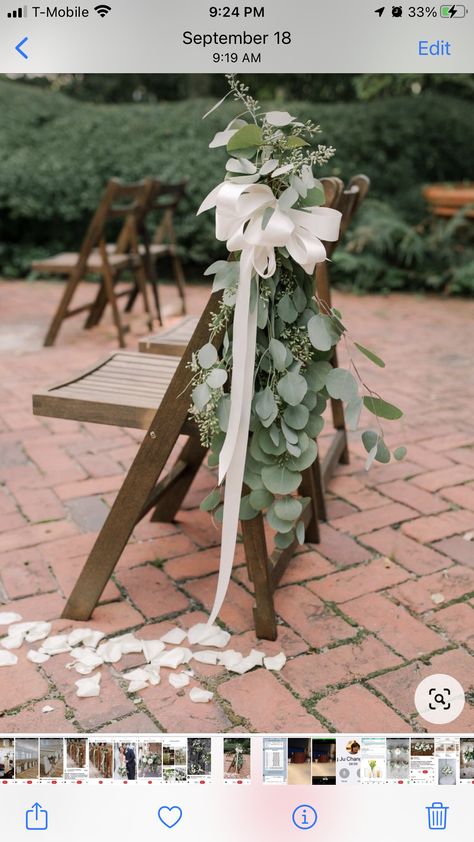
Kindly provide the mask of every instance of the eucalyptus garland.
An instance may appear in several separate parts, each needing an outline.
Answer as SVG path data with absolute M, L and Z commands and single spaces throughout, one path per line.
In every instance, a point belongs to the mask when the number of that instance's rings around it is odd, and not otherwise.
M 306 500 L 298 495 L 304 471 L 312 466 L 318 456 L 317 438 L 324 429 L 324 413 L 330 397 L 343 400 L 348 429 L 357 430 L 363 406 L 376 417 L 374 428 L 364 431 L 361 438 L 368 454 L 367 464 L 404 459 L 406 448 L 397 448 L 392 455 L 385 442 L 381 419 L 397 420 L 403 412 L 383 399 L 363 383 L 351 355 L 354 348 L 381 369 L 386 365 L 377 354 L 358 343 L 352 343 L 340 312 L 334 308 L 329 309 L 315 294 L 314 276 L 308 275 L 283 246 L 276 249 L 276 269 L 270 278 L 252 278 L 253 305 L 258 306 L 254 388 L 240 515 L 242 520 L 252 519 L 262 512 L 276 535 L 276 546 L 283 550 L 295 540 L 304 544 L 305 529 L 302 517 Z M 324 187 L 314 176 L 314 169 L 328 163 L 336 150 L 314 143 L 320 129 L 311 122 L 299 122 L 287 112 L 263 112 L 244 85 L 229 75 L 230 93 L 246 110 L 213 139 L 210 148 L 226 145 L 229 155 L 226 180 L 238 184 L 269 184 L 281 208 L 302 210 L 322 206 L 325 200 Z M 240 272 L 239 253 L 234 253 L 229 260 L 216 261 L 205 274 L 213 277 L 213 291 L 222 293 L 220 304 L 211 321 L 209 341 L 192 359 L 193 388 L 190 414 L 198 426 L 202 445 L 210 449 L 209 466 L 216 466 L 227 429 L 230 409 L 229 387 L 233 368 L 233 317 Z M 223 509 L 221 489 L 217 487 L 200 505 L 221 521 Z M 350 351 L 350 369 L 332 367 L 336 346 L 343 340 Z M 262 223 L 263 228 L 271 216 L 271 209 Z

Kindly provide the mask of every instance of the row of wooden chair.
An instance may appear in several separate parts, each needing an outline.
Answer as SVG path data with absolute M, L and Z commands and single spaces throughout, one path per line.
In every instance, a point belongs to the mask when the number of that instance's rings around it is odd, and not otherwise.
M 94 609 L 137 523 L 153 509 L 153 521 L 173 522 L 207 452 L 200 444 L 195 425 L 189 421 L 190 391 L 191 387 L 189 365 L 193 355 L 209 340 L 209 322 L 219 306 L 222 293 L 213 293 L 199 320 L 188 319 L 155 337 L 145 339 L 141 347 L 142 353 L 120 351 L 112 354 L 90 370 L 33 395 L 34 414 L 38 415 L 144 429 L 146 434 L 63 612 L 64 617 L 86 621 Z M 263 519 L 261 514 L 252 520 L 242 522 L 242 533 L 249 576 L 253 583 L 255 596 L 254 618 L 256 634 L 259 638 L 276 639 L 277 629 L 273 600 L 274 592 L 296 548 L 295 544 L 284 550 L 268 551 Z M 319 521 L 326 518 L 324 495 L 325 484 L 337 464 L 348 461 L 347 438 L 342 401 L 334 399 L 331 403 L 335 432 L 325 459 L 304 472 L 302 494 L 310 499 L 304 513 L 308 542 L 319 542 Z M 342 235 L 368 192 L 370 182 L 364 175 L 352 179 L 347 189 L 339 178 L 323 179 L 327 205 L 342 210 Z M 316 289 L 320 300 L 331 306 L 328 263 L 317 266 Z M 164 475 L 164 470 L 180 435 L 186 436 L 187 440 L 172 468 Z M 337 244 L 327 244 L 328 257 L 332 255 Z M 338 366 L 335 353 L 331 364 Z
M 54 344 L 63 320 L 84 312 L 89 313 L 84 325 L 87 330 L 99 323 L 108 303 L 111 307 L 120 347 L 125 347 L 125 332 L 118 304 L 119 297 L 127 295 L 125 311 L 130 312 L 138 295 L 142 296 L 150 330 L 152 329 L 152 316 L 147 291 L 147 282 L 151 285 L 158 321 L 163 324 L 158 290 L 157 261 L 168 256 L 172 265 L 175 280 L 181 300 L 182 313 L 186 312 L 184 273 L 178 251 L 173 221 L 175 211 L 185 192 L 186 181 L 171 185 L 154 178 L 148 178 L 136 184 L 126 184 L 116 179 L 110 180 L 97 207 L 78 252 L 67 252 L 34 262 L 31 267 L 40 274 L 67 276 L 67 281 L 63 294 L 44 341 L 46 347 Z M 88 276 L 98 276 L 100 280 L 95 300 L 74 308 L 71 304 L 78 287 Z M 127 289 L 117 292 L 116 285 L 125 273 L 132 276 L 132 282 Z M 152 239 L 149 233 L 149 219 L 159 215 L 159 223 Z M 117 225 L 117 221 L 121 224 L 114 242 L 108 241 Z

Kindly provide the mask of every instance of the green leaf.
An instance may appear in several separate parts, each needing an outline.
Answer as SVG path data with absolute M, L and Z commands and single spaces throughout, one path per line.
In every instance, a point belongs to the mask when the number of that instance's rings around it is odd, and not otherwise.
M 287 443 L 294 445 L 298 445 L 298 436 L 297 432 L 288 426 L 282 418 L 281 423 L 281 428 Z
M 192 393 L 192 400 L 194 405 L 198 412 L 201 412 L 207 405 L 211 397 L 211 392 L 208 385 L 206 383 L 202 383 L 195 387 Z
M 320 414 L 316 412 L 311 412 L 310 417 L 305 429 L 306 432 L 311 439 L 316 439 L 322 431 L 324 427 L 324 418 Z
M 326 387 L 329 394 L 332 398 L 342 400 L 347 403 L 357 396 L 358 392 L 357 383 L 353 375 L 347 370 L 339 368 L 334 368 L 328 375 L 326 381 Z
M 307 298 L 302 288 L 298 285 L 295 290 L 292 299 L 293 303 L 299 314 L 303 313 L 306 307 L 307 303 Z
M 309 321 L 307 327 L 309 338 L 313 347 L 321 351 L 329 351 L 336 344 L 333 338 L 333 334 L 330 328 L 330 321 L 329 317 L 319 314 L 312 317 Z
M 278 534 L 284 534 L 291 531 L 293 528 L 293 522 L 285 520 L 280 519 L 277 515 L 275 511 L 274 505 L 267 510 L 266 519 L 271 528 L 275 530 Z
M 317 392 L 324 388 L 328 374 L 332 371 L 332 367 L 330 363 L 326 361 L 320 361 L 310 364 L 304 374 L 310 388 L 315 392 Z
M 401 461 L 406 457 L 407 453 L 407 448 L 403 446 L 398 447 L 394 450 L 393 455 L 396 461 Z
M 299 545 L 303 545 L 305 542 L 305 526 L 303 521 L 299 521 L 296 527 L 296 537 L 299 544 Z
M 273 495 L 267 489 L 263 488 L 252 491 L 249 496 L 252 507 L 258 511 L 261 511 L 267 508 L 272 504 L 274 499 Z
M 272 358 L 274 366 L 277 371 L 281 371 L 285 369 L 286 353 L 286 349 L 284 344 L 280 341 L 276 339 L 272 338 L 269 344 L 269 348 L 270 354 Z
M 354 343 L 358 350 L 375 364 L 383 369 L 385 366 L 385 362 L 373 352 L 356 342 Z
M 324 204 L 326 200 L 325 196 L 324 189 L 321 185 L 317 185 L 312 188 L 308 189 L 306 196 L 302 202 L 303 206 L 307 207 L 314 206 L 320 206 Z
M 289 149 L 294 149 L 300 147 L 308 146 L 309 144 L 308 142 L 299 136 L 291 135 L 286 142 L 286 147 Z
M 310 439 L 306 450 L 302 453 L 300 457 L 292 457 L 287 462 L 287 467 L 293 471 L 304 471 L 312 465 L 316 459 L 318 451 L 316 442 L 312 439 Z
M 281 520 L 293 522 L 297 520 L 301 515 L 303 508 L 301 501 L 293 497 L 286 497 L 275 501 L 273 508 L 276 514 Z
M 358 396 L 350 400 L 345 409 L 345 417 L 348 428 L 352 431 L 357 430 L 363 405 L 362 397 Z
M 214 520 L 218 523 L 222 523 L 223 521 L 224 507 L 222 504 L 221 506 L 217 508 L 213 514 Z
M 397 407 L 379 398 L 375 398 L 371 396 L 365 396 L 363 399 L 365 407 L 376 416 L 388 420 L 397 420 L 403 416 L 403 412 Z
M 275 417 L 278 412 L 278 408 L 272 391 L 268 386 L 265 389 L 255 395 L 254 402 L 254 407 L 255 411 L 261 420 L 265 421 L 271 417 Z
M 240 520 L 252 520 L 258 515 L 258 511 L 254 509 L 250 502 L 250 495 L 245 495 L 247 496 L 242 497 L 240 504 L 239 516 Z
M 230 397 L 226 395 L 221 398 L 217 407 L 217 415 L 221 431 L 227 432 L 229 419 L 230 415 Z
M 375 448 L 375 454 L 374 459 L 381 463 L 386 464 L 390 462 L 390 452 L 385 444 L 381 435 L 374 431 L 369 430 L 364 432 L 362 435 L 362 441 L 367 452 L 371 455 L 371 451 Z
M 277 446 L 275 444 L 268 430 L 259 430 L 257 434 L 260 448 L 266 453 L 272 455 L 279 456 L 286 452 L 286 442 L 282 436 Z
M 304 377 L 294 372 L 289 372 L 280 379 L 277 385 L 277 390 L 279 394 L 288 405 L 295 406 L 300 404 L 305 396 L 308 389 L 308 386 Z
M 212 367 L 218 360 L 218 354 L 216 348 L 210 343 L 208 343 L 202 347 L 198 353 L 198 360 L 199 364 L 203 369 L 207 369 Z
M 201 510 L 207 512 L 212 511 L 218 506 L 221 501 L 220 489 L 216 488 L 201 502 L 200 507 Z
M 278 303 L 277 308 L 278 314 L 282 320 L 286 323 L 291 324 L 296 320 L 298 316 L 298 312 L 291 299 L 287 293 L 281 299 Z
M 285 534 L 279 533 L 275 536 L 275 545 L 277 548 L 282 550 L 288 548 L 293 542 L 295 538 L 295 534 L 293 530 Z
M 266 327 L 268 320 L 268 302 L 260 298 L 259 297 L 258 303 L 257 318 L 257 322 L 258 326 L 262 331 Z
M 309 418 L 309 411 L 307 407 L 302 404 L 295 406 L 288 406 L 285 410 L 283 417 L 286 424 L 294 430 L 301 430 L 305 428 Z
M 291 471 L 285 466 L 272 465 L 262 468 L 262 480 L 265 487 L 274 494 L 290 494 L 298 488 L 302 480 L 302 475 L 298 472 Z
M 263 143 L 263 136 L 262 129 L 258 126 L 253 124 L 244 126 L 237 131 L 228 142 L 227 147 L 228 152 L 236 157 L 248 158 Z M 250 150 L 250 155 L 248 153 Z

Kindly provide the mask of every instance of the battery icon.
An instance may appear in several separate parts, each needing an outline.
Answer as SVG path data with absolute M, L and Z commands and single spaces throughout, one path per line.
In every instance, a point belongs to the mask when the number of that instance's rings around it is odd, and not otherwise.
M 460 18 L 465 17 L 466 13 L 466 7 L 463 5 L 442 5 L 440 8 L 440 16 L 447 19 L 454 18 Z

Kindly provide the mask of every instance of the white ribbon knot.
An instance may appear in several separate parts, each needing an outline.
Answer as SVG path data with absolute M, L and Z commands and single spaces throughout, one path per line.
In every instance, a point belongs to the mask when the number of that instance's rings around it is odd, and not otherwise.
M 270 278 L 276 271 L 275 248 L 285 247 L 292 258 L 310 275 L 314 272 L 316 264 L 326 261 L 326 252 L 322 241 L 337 241 L 339 234 L 341 213 L 333 208 L 312 207 L 302 210 L 284 207 L 267 184 L 238 184 L 228 181 L 217 186 L 204 201 L 197 214 L 216 207 L 216 238 L 225 241 L 229 252 L 241 252 L 239 281 L 233 320 L 233 364 L 228 428 L 219 461 L 219 485 L 226 479 L 220 564 L 216 596 L 208 623 L 213 624 L 224 602 L 232 571 L 238 529 L 240 504 L 246 458 L 252 400 L 257 328 L 257 302 L 252 309 L 250 298 L 252 276 Z

